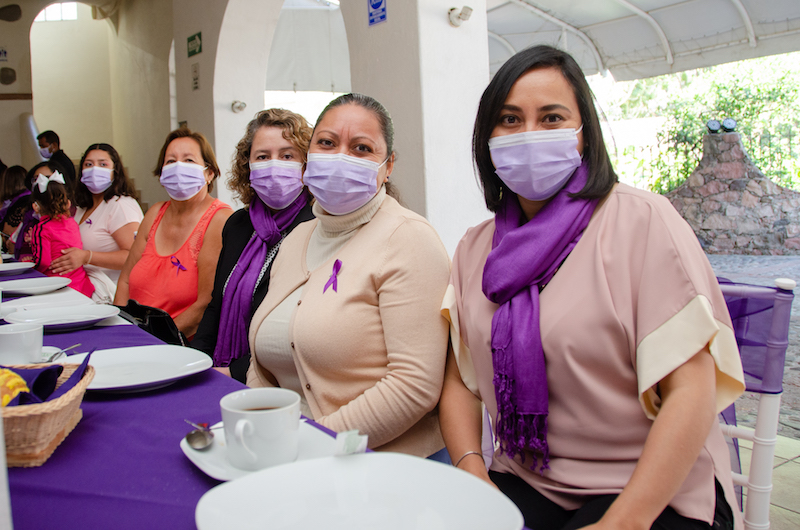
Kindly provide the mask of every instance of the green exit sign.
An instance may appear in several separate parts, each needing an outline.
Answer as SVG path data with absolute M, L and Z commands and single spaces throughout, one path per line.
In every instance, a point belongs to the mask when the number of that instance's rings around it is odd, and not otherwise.
M 201 31 L 187 38 L 188 57 L 191 57 L 202 52 L 202 48 Z

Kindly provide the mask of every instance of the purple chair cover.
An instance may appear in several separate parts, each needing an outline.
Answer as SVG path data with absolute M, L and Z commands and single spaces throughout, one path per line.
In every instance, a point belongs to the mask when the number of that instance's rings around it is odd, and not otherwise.
M 731 319 L 744 370 L 746 391 L 765 394 L 781 394 L 792 302 L 794 295 L 792 291 L 769 287 L 735 283 L 725 278 L 718 278 Z M 734 438 L 729 441 L 733 472 L 741 473 L 738 439 Z M 721 413 L 722 420 L 729 425 L 736 425 L 735 403 Z M 742 507 L 742 487 L 735 486 L 740 508 Z

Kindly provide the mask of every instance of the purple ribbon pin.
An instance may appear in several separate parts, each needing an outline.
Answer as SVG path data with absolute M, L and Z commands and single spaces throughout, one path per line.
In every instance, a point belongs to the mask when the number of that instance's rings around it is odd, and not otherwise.
M 338 274 L 340 271 L 342 266 L 342 262 L 337 258 L 333 264 L 332 273 L 329 279 L 325 285 L 323 291 L 324 294 L 330 286 L 336 292 L 338 292 Z
M 92 220 L 91 219 L 87 219 L 85 222 L 85 224 L 91 225 L 92 224 Z
M 179 259 L 174 256 L 171 256 L 170 260 L 172 264 L 172 265 L 176 266 L 176 277 L 181 270 L 185 271 L 187 270 L 185 266 L 184 266 L 180 263 Z

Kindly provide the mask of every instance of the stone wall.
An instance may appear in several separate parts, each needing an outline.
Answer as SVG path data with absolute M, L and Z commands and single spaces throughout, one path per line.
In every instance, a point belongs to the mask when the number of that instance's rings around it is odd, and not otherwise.
M 704 137 L 704 147 L 702 161 L 684 184 L 666 195 L 681 215 L 692 227 L 705 251 L 710 254 L 793 255 L 800 255 L 800 194 L 775 184 L 754 165 L 745 152 L 739 134 L 734 133 L 708 134 Z

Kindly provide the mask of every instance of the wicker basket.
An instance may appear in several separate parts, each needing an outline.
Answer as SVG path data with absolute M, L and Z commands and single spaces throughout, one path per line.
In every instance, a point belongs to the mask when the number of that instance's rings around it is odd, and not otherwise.
M 95 370 L 89 364 L 80 383 L 58 398 L 44 403 L 6 407 L 2 409 L 8 467 L 34 467 L 42 465 L 78 423 L 82 416 L 80 405 L 86 389 L 94 376 Z M 64 369 L 57 381 L 56 387 L 61 386 L 80 365 L 76 364 L 65 364 Z M 32 368 L 38 365 L 17 365 L 8 368 Z

